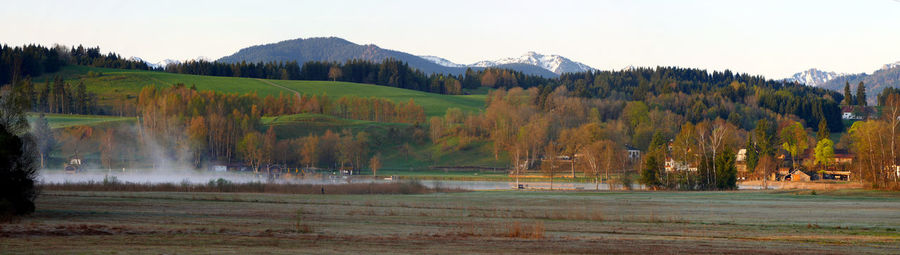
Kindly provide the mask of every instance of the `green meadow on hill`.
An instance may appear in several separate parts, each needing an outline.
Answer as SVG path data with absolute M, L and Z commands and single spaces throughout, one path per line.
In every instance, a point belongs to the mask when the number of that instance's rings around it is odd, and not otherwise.
M 256 79 L 252 78 L 225 77 L 179 74 L 162 72 L 90 67 L 69 65 L 65 67 L 59 72 L 36 77 L 35 82 L 41 84 L 57 75 L 61 75 L 69 84 L 84 82 L 88 91 L 97 94 L 100 104 L 110 104 L 117 99 L 136 97 L 144 86 L 153 85 L 158 87 L 169 86 L 180 83 L 190 87 L 195 85 L 198 90 L 209 90 L 225 93 L 255 93 L 260 96 L 277 96 L 281 94 L 288 95 L 296 93 L 311 95 L 327 95 L 334 99 L 346 96 L 371 97 L 386 98 L 398 103 L 412 99 L 418 104 L 424 107 L 427 116 L 439 116 L 444 114 L 448 108 L 454 107 L 469 112 L 480 111 L 485 105 L 485 95 L 444 95 L 377 85 L 346 82 Z

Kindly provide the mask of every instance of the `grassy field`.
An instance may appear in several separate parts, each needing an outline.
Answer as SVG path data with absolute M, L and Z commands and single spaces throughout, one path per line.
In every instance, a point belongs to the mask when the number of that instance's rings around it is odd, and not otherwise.
M 314 94 L 319 95 L 326 94 L 330 97 L 338 98 L 344 96 L 360 96 L 367 97 L 372 96 L 386 98 L 396 102 L 406 102 L 411 98 L 418 104 L 424 107 L 427 116 L 432 116 L 443 115 L 449 107 L 455 107 L 468 112 L 478 111 L 484 108 L 485 100 L 485 95 L 461 95 L 455 96 L 435 94 L 412 90 L 399 89 L 376 85 L 342 82 L 318 81 L 269 80 L 274 83 L 304 94 Z
M 256 93 L 261 96 L 271 95 L 276 96 L 280 94 L 291 95 L 297 92 L 302 94 L 317 95 L 325 94 L 336 99 L 342 96 L 380 97 L 390 99 L 396 102 L 406 102 L 411 98 L 417 103 L 424 107 L 428 116 L 443 115 L 448 107 L 456 107 L 466 111 L 480 111 L 484 106 L 485 95 L 445 95 L 374 85 L 344 82 L 268 80 L 260 79 L 190 75 L 148 71 L 101 68 L 82 66 L 66 66 L 59 72 L 35 78 L 35 82 L 42 84 L 56 75 L 62 75 L 67 82 L 74 84 L 85 82 L 89 91 L 97 94 L 101 104 L 110 103 L 123 98 L 135 98 L 142 88 L 147 85 L 168 86 L 179 83 L 183 83 L 187 86 L 195 86 L 200 90 L 211 90 L 226 93 Z M 89 76 L 88 72 L 102 73 L 98 76 Z
M 360 131 L 365 131 L 371 134 L 383 132 L 387 129 L 392 127 L 398 129 L 408 127 L 410 124 L 396 123 L 383 123 L 370 121 L 346 119 L 328 115 L 314 114 L 296 114 L 273 117 L 266 117 L 262 118 L 261 123 L 268 128 L 268 126 L 273 126 L 279 139 L 296 138 L 306 136 L 310 134 L 321 134 L 328 130 L 335 132 L 340 132 L 345 129 L 351 130 L 354 134 Z
M 499 253 L 658 253 L 849 254 L 895 254 L 900 244 L 900 194 L 864 191 L 842 191 L 812 195 L 793 192 L 625 192 L 588 193 L 584 192 L 526 192 L 504 191 L 424 194 L 420 195 L 310 195 L 223 193 L 115 192 L 46 191 L 38 201 L 36 214 L 17 222 L 0 225 L 0 251 L 7 254 L 30 253 L 78 254 L 131 253 L 157 254 L 164 253 L 244 254 L 251 253 L 295 254 L 300 253 L 416 253 L 420 254 Z
M 54 129 L 58 128 L 62 128 L 79 125 L 97 126 L 101 125 L 110 124 L 133 123 L 136 122 L 137 118 L 133 117 L 101 116 L 102 115 L 86 115 L 64 114 L 45 114 L 45 118 L 46 118 L 50 127 Z M 32 124 L 40 115 L 36 113 L 29 113 L 27 117 L 28 121 Z

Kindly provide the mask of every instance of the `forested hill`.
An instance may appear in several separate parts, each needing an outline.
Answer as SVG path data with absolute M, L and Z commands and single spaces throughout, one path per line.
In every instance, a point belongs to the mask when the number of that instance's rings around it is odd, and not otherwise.
M 465 71 L 465 69 L 442 66 L 407 53 L 384 49 L 374 45 L 359 45 L 340 38 L 329 37 L 325 38 L 293 39 L 271 44 L 259 45 L 242 49 L 231 55 L 220 58 L 217 62 L 233 63 L 246 62 L 284 62 L 295 61 L 299 63 L 304 63 L 312 61 L 337 62 L 344 62 L 352 59 L 356 59 L 377 62 L 390 58 L 396 59 L 407 63 L 411 66 L 426 73 L 436 73 L 459 74 Z
M 686 117 L 689 121 L 698 122 L 704 119 L 721 118 L 749 130 L 758 118 L 774 118 L 772 112 L 784 115 L 794 114 L 811 126 L 816 125 L 824 119 L 831 132 L 844 130 L 839 104 L 843 97 L 840 93 L 827 89 L 811 87 L 795 83 L 772 80 L 759 76 L 735 73 L 728 71 L 711 73 L 701 69 L 670 67 L 658 67 L 656 68 L 642 68 L 620 71 L 607 71 L 564 74 L 556 81 L 579 97 L 620 99 L 631 101 L 644 101 L 649 105 L 672 111 Z
M 403 52 L 385 49 L 379 47 L 375 45 L 361 45 L 336 37 L 321 38 L 295 39 L 269 44 L 253 46 L 242 49 L 231 55 L 220 58 L 217 62 L 232 63 L 246 62 L 250 63 L 265 62 L 293 62 L 304 63 L 312 61 L 325 62 L 337 62 L 341 63 L 351 60 L 361 60 L 375 62 L 381 62 L 387 59 L 394 59 L 404 62 L 413 68 L 428 74 L 433 74 L 437 73 L 459 75 L 466 71 L 467 67 L 450 67 L 437 64 L 424 58 Z M 528 65 L 513 65 L 500 68 L 513 69 L 528 74 L 546 77 L 556 77 L 556 74 L 536 66 Z M 484 68 L 472 67 L 476 70 L 480 70 Z

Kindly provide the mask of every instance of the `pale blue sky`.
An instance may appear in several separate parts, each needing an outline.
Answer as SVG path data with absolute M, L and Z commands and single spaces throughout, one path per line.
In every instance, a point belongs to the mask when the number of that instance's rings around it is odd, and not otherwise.
M 248 46 L 302 37 L 338 36 L 360 44 L 370 44 L 411 53 L 441 56 L 455 62 L 466 64 L 481 60 L 517 56 L 529 51 L 562 55 L 600 69 L 619 69 L 629 65 L 640 66 L 670 65 L 718 70 L 726 69 L 781 78 L 812 67 L 839 72 L 871 72 L 884 64 L 900 61 L 900 0 L 822 1 L 358 1 L 11 1 L 1 0 L 0 7 L 0 43 L 19 45 L 28 43 L 100 46 L 103 51 L 115 51 L 124 56 L 137 56 L 153 62 L 168 58 L 184 60 L 201 56 L 216 59 Z

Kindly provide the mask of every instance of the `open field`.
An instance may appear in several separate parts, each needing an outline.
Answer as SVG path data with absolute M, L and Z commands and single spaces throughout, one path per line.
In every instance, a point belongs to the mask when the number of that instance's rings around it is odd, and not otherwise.
M 59 114 L 48 114 L 50 113 L 44 115 L 52 129 L 62 128 L 79 125 L 95 126 L 109 124 L 136 123 L 137 117 L 120 117 L 116 116 L 94 115 Z M 29 113 L 27 117 L 28 121 L 32 124 L 39 117 L 39 113 Z
M 271 80 L 268 81 L 304 94 L 314 94 L 319 95 L 326 94 L 330 97 L 338 98 L 345 96 L 378 97 L 389 99 L 395 102 L 406 102 L 411 98 L 418 104 L 424 107 L 427 116 L 436 116 L 443 115 L 449 107 L 455 107 L 468 112 L 479 111 L 484 108 L 486 95 L 442 95 L 412 90 L 400 89 L 389 87 L 376 85 L 342 82 L 320 81 Z
M 88 91 L 97 94 L 101 105 L 108 104 L 124 98 L 135 98 L 144 86 L 154 85 L 159 87 L 182 83 L 189 87 L 193 85 L 199 90 L 211 90 L 226 93 L 256 93 L 260 96 L 292 95 L 296 92 L 301 94 L 318 95 L 326 94 L 335 99 L 344 96 L 378 97 L 404 103 L 411 99 L 425 108 L 426 115 L 431 116 L 443 115 L 449 107 L 459 108 L 465 111 L 478 111 L 484 108 L 485 95 L 444 95 L 376 85 L 344 82 L 281 80 L 271 80 L 248 78 L 224 77 L 178 74 L 162 72 L 89 67 L 85 66 L 66 66 L 59 72 L 36 77 L 35 82 L 41 84 L 57 75 L 63 76 L 66 81 L 73 84 L 84 81 Z M 89 76 L 88 72 L 103 73 L 99 76 Z
M 263 117 L 260 122 L 267 127 L 273 126 L 280 139 L 302 137 L 312 134 L 316 134 L 320 135 L 327 130 L 334 132 L 340 132 L 345 129 L 347 129 L 354 133 L 361 131 L 365 131 L 371 134 L 373 133 L 386 132 L 385 130 L 391 128 L 401 129 L 410 126 L 410 124 L 398 123 L 386 123 L 371 121 L 347 119 L 328 115 L 318 114 L 305 114 L 284 115 L 273 117 Z
M 812 195 L 793 192 L 567 192 L 526 192 L 504 191 L 423 194 L 419 195 L 309 195 L 230 193 L 126 192 L 45 191 L 38 201 L 36 214 L 18 222 L 0 225 L 0 249 L 5 253 L 180 253 L 244 254 L 249 253 L 481 253 L 660 253 L 849 254 L 896 253 L 900 243 L 900 194 L 873 191 L 843 190 Z

